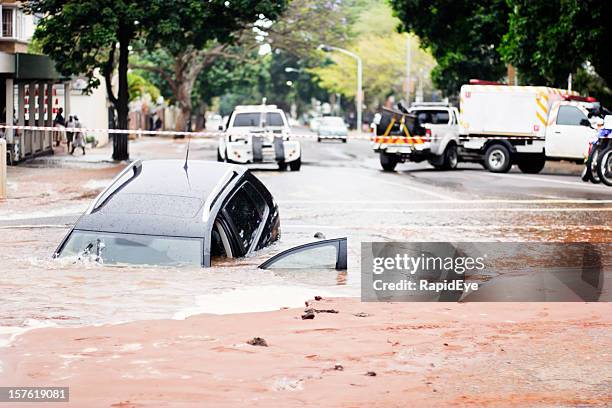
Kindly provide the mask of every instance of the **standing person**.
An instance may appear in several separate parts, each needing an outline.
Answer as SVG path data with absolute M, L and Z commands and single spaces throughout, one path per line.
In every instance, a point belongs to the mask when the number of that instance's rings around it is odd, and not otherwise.
M 74 141 L 72 148 L 71 155 L 73 154 L 76 147 L 81 147 L 82 149 L 83 155 L 85 155 L 86 154 L 85 149 L 86 142 L 85 141 L 85 136 L 83 132 L 79 131 L 75 132 Z M 81 124 L 79 121 L 77 116 L 75 114 L 74 119 L 74 128 L 78 128 L 78 129 L 82 128 Z
M 60 107 L 53 121 L 53 126 L 56 127 L 65 127 L 66 123 L 65 119 L 63 115 L 63 108 Z M 55 132 L 56 146 L 59 146 L 62 138 L 61 136 L 61 132 Z
M 67 123 L 66 124 L 67 132 L 66 130 L 67 146 L 67 151 L 72 153 L 73 150 L 74 152 L 74 148 L 71 149 L 71 145 L 73 145 L 73 142 L 74 132 L 69 130 L 70 129 L 74 129 L 75 127 L 75 123 L 74 116 L 70 115 Z

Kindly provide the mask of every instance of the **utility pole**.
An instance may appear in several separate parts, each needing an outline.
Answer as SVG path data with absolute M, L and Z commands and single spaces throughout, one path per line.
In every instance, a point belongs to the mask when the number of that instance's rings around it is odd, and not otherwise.
M 411 38 L 408 33 L 406 36 L 406 80 L 405 78 L 406 84 L 406 88 L 405 95 L 406 103 L 409 107 L 410 103 L 411 83 L 411 65 L 412 61 L 411 42 Z
M 356 101 L 357 131 L 362 134 L 362 113 L 363 101 L 362 78 L 363 74 L 362 69 L 362 61 L 360 57 L 356 54 L 344 49 L 337 47 L 321 44 L 318 48 L 326 52 L 337 51 L 353 58 L 357 61 L 357 88 Z

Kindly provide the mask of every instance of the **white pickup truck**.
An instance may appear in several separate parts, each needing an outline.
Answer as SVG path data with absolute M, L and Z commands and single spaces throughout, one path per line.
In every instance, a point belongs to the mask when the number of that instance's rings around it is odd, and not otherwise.
M 286 170 L 288 166 L 293 171 L 299 171 L 301 166 L 301 147 L 299 141 L 290 139 L 290 128 L 285 113 L 275 105 L 242 105 L 236 106 L 230 115 L 226 126 L 222 129 L 224 133 L 219 139 L 217 160 L 226 162 L 243 164 L 252 163 L 277 163 L 280 170 Z
M 407 161 L 418 162 L 427 161 L 437 169 L 453 169 L 457 166 L 458 158 L 457 150 L 458 136 L 455 132 L 440 132 L 434 139 L 426 133 L 426 128 L 430 123 L 454 129 L 458 124 L 458 113 L 457 109 L 446 104 L 438 103 L 424 103 L 422 104 L 415 104 L 406 110 L 383 108 L 382 112 L 375 116 L 373 124 L 373 130 L 375 134 L 372 138 L 372 149 L 379 154 L 381 166 L 386 171 L 393 171 L 398 163 Z
M 554 88 L 533 86 L 509 86 L 498 84 L 485 84 L 478 83 L 462 86 L 460 96 L 460 115 L 458 124 L 442 125 L 426 125 L 427 133 L 432 139 L 454 137 L 458 142 L 459 161 L 482 163 L 491 172 L 508 172 L 515 163 L 524 173 L 537 173 L 542 170 L 547 160 L 565 160 L 582 163 L 588 150 L 589 141 L 596 133 L 590 121 L 597 103 L 592 99 L 580 97 L 576 93 Z

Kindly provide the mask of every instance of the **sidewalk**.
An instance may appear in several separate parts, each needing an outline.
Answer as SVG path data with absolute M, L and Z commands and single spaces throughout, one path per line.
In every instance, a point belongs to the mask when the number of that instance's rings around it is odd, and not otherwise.
M 23 165 L 30 167 L 79 167 L 90 164 L 115 165 L 122 163 L 112 160 L 112 142 L 104 146 L 95 148 L 87 148 L 85 156 L 78 148 L 73 155 L 68 154 L 65 144 L 54 147 L 54 155 L 42 156 L 26 161 Z M 185 157 L 186 150 L 189 139 L 176 139 L 169 137 L 156 137 L 144 136 L 138 139 L 129 141 L 129 147 L 130 161 L 160 159 L 181 159 Z M 203 138 L 193 137 L 190 143 L 190 158 L 197 159 L 205 159 L 197 153 L 202 150 L 215 150 L 217 142 L 215 138 Z

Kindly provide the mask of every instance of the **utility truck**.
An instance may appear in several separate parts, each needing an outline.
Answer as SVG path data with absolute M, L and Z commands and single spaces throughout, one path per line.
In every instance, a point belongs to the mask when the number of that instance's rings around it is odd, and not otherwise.
M 453 169 L 457 166 L 458 158 L 457 148 L 458 136 L 455 131 L 440 132 L 440 137 L 433 139 L 426 134 L 426 128 L 428 124 L 433 124 L 447 127 L 453 130 L 458 126 L 458 110 L 444 103 L 416 103 L 406 110 L 400 103 L 395 109 L 383 108 L 381 112 L 376 114 L 372 126 L 374 135 L 371 137 L 373 150 L 378 153 L 383 171 L 393 171 L 398 163 L 410 161 L 415 162 L 421 162 L 426 160 L 434 167 L 440 169 Z
M 547 160 L 563 160 L 582 163 L 588 151 L 589 142 L 597 132 L 590 123 L 599 105 L 594 99 L 581 97 L 575 92 L 542 86 L 511 86 L 481 81 L 473 81 L 468 85 L 461 86 L 459 124 L 439 125 L 426 125 L 426 136 L 432 140 L 453 137 L 457 140 L 459 161 L 482 163 L 489 171 L 501 173 L 509 171 L 513 164 L 517 164 L 521 171 L 527 173 L 537 173 L 542 170 Z

